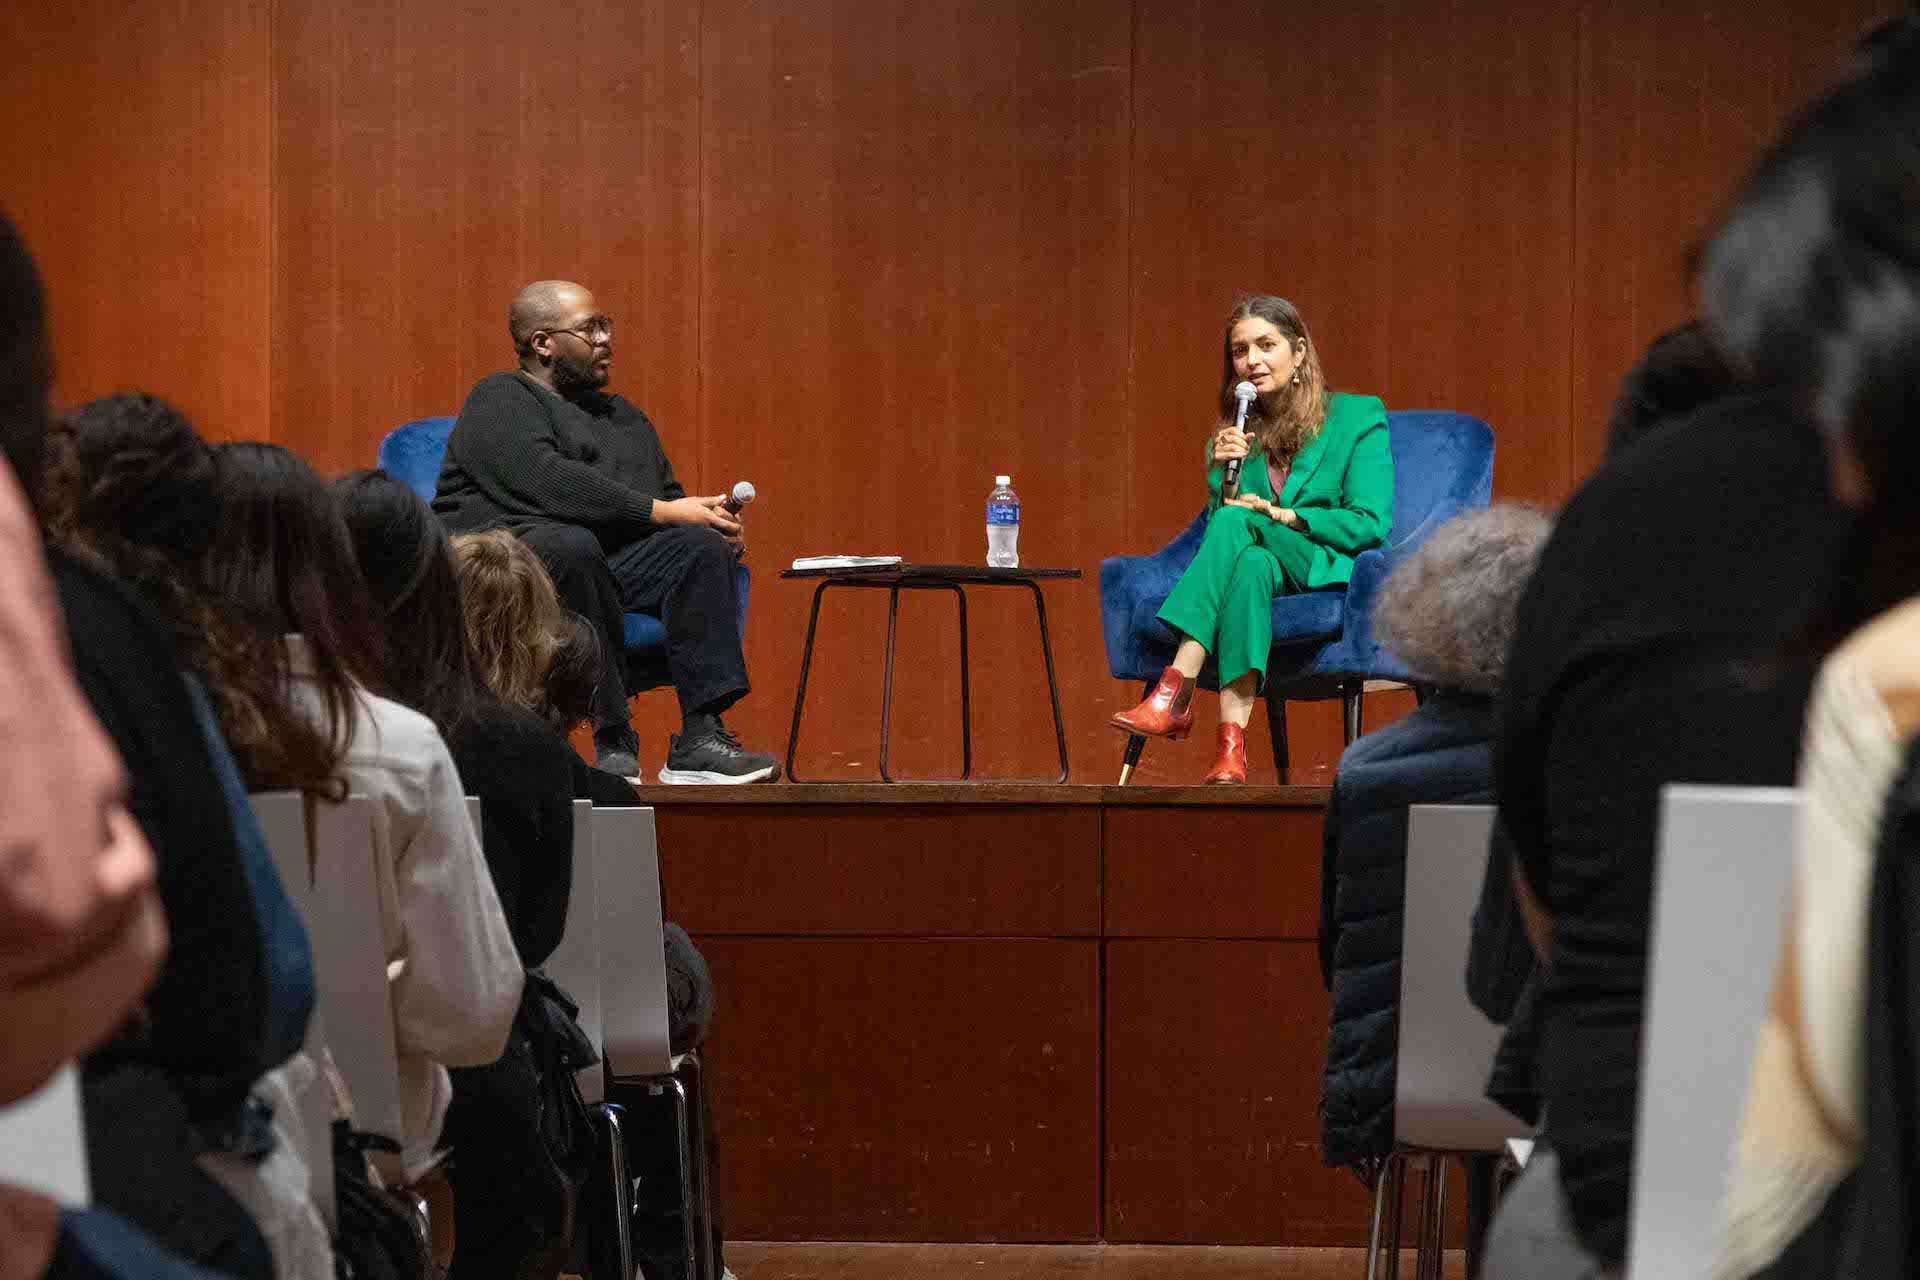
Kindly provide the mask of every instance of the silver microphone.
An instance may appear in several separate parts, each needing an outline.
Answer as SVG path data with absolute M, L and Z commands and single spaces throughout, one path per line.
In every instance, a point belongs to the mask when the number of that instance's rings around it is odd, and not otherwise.
M 1250 381 L 1241 381 L 1235 386 L 1233 394 L 1238 402 L 1234 430 L 1243 430 L 1250 403 L 1257 397 L 1257 390 Z M 1222 492 L 1224 500 L 1237 496 L 1237 488 L 1242 465 L 1244 459 L 1231 459 L 1224 464 L 1222 480 Z
M 737 517 L 744 506 L 754 501 L 756 496 L 756 490 L 750 482 L 740 481 L 735 485 L 723 504 L 729 514 Z

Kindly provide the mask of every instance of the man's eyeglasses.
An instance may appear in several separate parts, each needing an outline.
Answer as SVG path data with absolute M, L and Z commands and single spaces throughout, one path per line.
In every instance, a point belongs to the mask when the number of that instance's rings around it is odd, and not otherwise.
M 567 333 L 577 337 L 590 345 L 599 345 L 611 341 L 614 333 L 614 325 L 611 318 L 603 316 L 590 318 L 574 328 L 554 329 L 546 330 L 550 333 Z

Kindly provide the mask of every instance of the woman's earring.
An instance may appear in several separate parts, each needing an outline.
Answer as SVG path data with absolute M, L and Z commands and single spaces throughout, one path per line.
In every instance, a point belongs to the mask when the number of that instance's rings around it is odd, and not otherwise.
M 1293 385 L 1297 386 L 1300 382 L 1300 378 L 1297 372 L 1293 374 L 1291 381 Z

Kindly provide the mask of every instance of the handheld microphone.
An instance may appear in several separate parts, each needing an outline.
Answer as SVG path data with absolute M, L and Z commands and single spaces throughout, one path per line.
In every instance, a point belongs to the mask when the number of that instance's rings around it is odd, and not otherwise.
M 750 482 L 740 480 L 733 488 L 729 497 L 724 501 L 723 506 L 730 515 L 737 517 L 744 506 L 754 501 L 756 496 L 756 490 Z
M 1238 402 L 1234 428 L 1238 430 L 1243 430 L 1250 403 L 1257 397 L 1257 390 L 1250 381 L 1241 381 L 1234 387 L 1234 395 Z M 1239 478 L 1244 459 L 1230 459 L 1224 465 L 1222 479 L 1222 495 L 1229 500 L 1236 495 Z

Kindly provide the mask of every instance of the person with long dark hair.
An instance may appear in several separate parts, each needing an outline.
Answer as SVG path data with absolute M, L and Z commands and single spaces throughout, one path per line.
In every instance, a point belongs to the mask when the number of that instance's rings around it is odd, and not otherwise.
M 1218 661 L 1221 698 L 1217 759 L 1206 781 L 1242 784 L 1246 776 L 1244 734 L 1269 661 L 1272 600 L 1284 593 L 1344 588 L 1355 556 L 1382 543 L 1391 529 L 1394 482 L 1384 405 L 1378 398 L 1328 391 L 1318 349 L 1297 309 L 1283 298 L 1256 295 L 1239 301 L 1227 319 L 1216 425 L 1207 445 L 1210 520 L 1201 548 L 1157 615 L 1182 637 L 1174 658 L 1143 702 L 1112 717 L 1112 726 L 1129 734 L 1182 738 L 1192 730 L 1194 684 L 1210 654 Z M 1255 387 L 1244 430 L 1236 429 L 1236 386 L 1244 380 Z M 1237 488 L 1223 489 L 1223 468 L 1241 462 Z
M 460 584 L 446 532 L 438 519 L 411 489 L 378 470 L 353 473 L 334 485 L 387 642 L 383 681 L 394 698 L 430 717 L 446 737 L 467 792 L 480 798 L 482 846 L 522 963 L 531 970 L 545 962 L 562 940 L 569 900 L 574 832 L 569 746 L 536 715 L 497 697 L 483 679 L 468 640 Z M 539 999 L 539 980 L 531 979 L 513 1035 L 498 1063 L 456 1070 L 444 1137 L 451 1147 L 456 1229 L 451 1275 L 458 1280 L 557 1274 L 566 1239 L 570 1176 L 557 1165 L 542 1140 L 540 1072 L 565 1073 L 524 1002 Z
M 370 690 L 384 687 L 383 643 L 338 503 L 313 468 L 279 446 L 243 442 L 214 450 L 224 516 L 204 560 L 205 580 L 229 620 L 283 640 L 289 652 L 288 700 L 344 748 L 339 771 L 347 789 L 376 801 L 375 856 L 379 916 L 395 976 L 390 985 L 400 1066 L 404 1166 L 410 1180 L 430 1171 L 451 1091 L 447 1068 L 484 1065 L 499 1059 L 519 1004 L 524 972 L 466 807 L 460 775 L 437 728 L 429 718 Z M 352 676 L 344 692 L 324 680 L 330 667 Z
M 133 549 L 161 543 L 189 560 L 203 552 L 220 518 L 210 454 L 182 415 L 154 397 L 128 394 L 95 401 L 63 416 L 49 439 L 45 510 L 55 515 L 54 573 L 80 641 L 75 652 L 91 694 L 131 764 L 138 816 L 160 856 L 163 900 L 175 925 L 176 945 L 144 1034 L 120 1037 L 90 1061 L 85 1084 L 97 1192 L 184 1248 L 192 1215 L 181 1210 L 197 1179 L 212 1177 L 252 1216 L 283 1275 L 319 1275 L 333 1267 L 324 1228 L 308 1202 L 273 1191 L 305 1176 L 304 1160 L 279 1139 L 293 1115 L 281 1102 L 278 1069 L 300 1050 L 314 993 L 304 928 L 288 903 L 178 634 L 155 611 L 149 589 L 163 573 L 120 573 Z M 138 488 L 149 462 L 167 476 L 163 498 Z M 156 450 L 118 447 L 144 436 L 164 443 Z M 157 1152 L 179 1159 L 200 1155 L 187 1170 L 169 1165 Z M 198 1241 L 190 1255 L 215 1263 Z M 116 506 L 107 492 L 130 497 Z
M 1825 654 L 1807 719 L 1802 757 L 1795 874 L 1768 1020 L 1760 1034 L 1735 1161 L 1719 1275 L 1890 1277 L 1920 1275 L 1920 984 L 1920 876 L 1920 585 L 1920 269 L 1920 16 L 1910 14 L 1877 27 L 1862 43 L 1852 72 L 1789 125 L 1747 180 L 1706 252 L 1700 287 L 1706 319 L 1742 367 L 1781 379 L 1811 415 L 1826 447 L 1833 494 L 1851 510 L 1853 529 L 1821 612 L 1802 634 L 1806 649 Z

